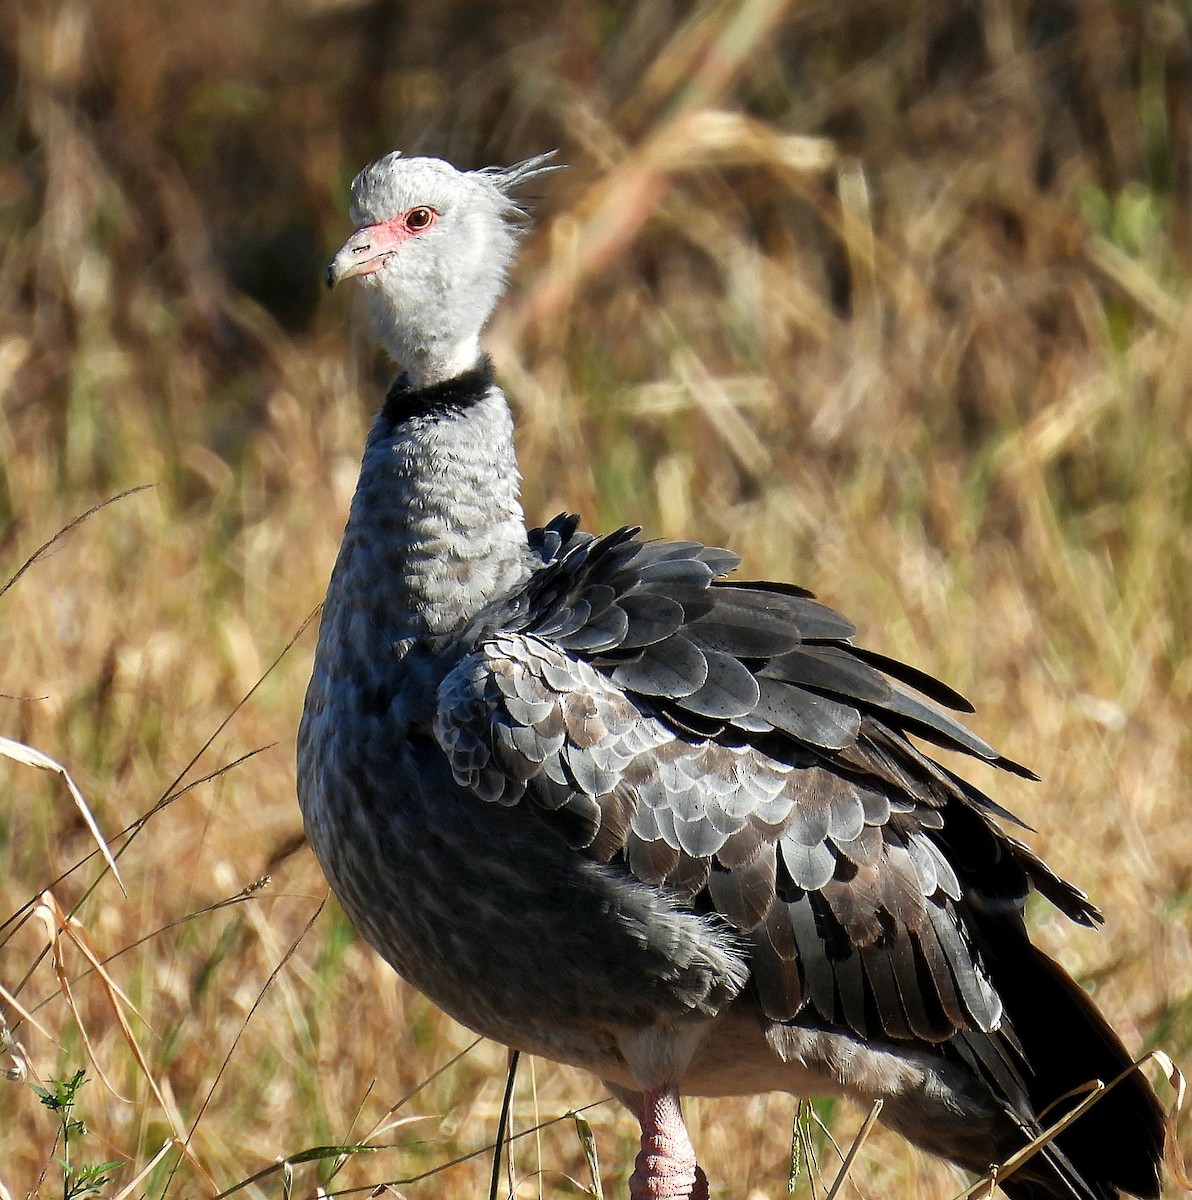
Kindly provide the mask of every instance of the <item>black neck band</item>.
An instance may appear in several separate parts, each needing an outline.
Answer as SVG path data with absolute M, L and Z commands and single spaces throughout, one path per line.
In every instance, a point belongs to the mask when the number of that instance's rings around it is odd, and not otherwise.
M 446 381 L 419 388 L 412 388 L 405 373 L 398 378 L 390 388 L 381 411 L 381 419 L 394 426 L 416 418 L 433 418 L 463 412 L 483 398 L 494 382 L 492 363 L 488 355 L 483 355 L 476 366 Z

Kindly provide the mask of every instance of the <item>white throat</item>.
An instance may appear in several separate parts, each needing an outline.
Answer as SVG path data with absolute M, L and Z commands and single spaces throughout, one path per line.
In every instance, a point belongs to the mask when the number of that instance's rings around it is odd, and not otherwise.
M 421 388 L 444 382 L 476 367 L 481 357 L 479 334 L 473 334 L 446 350 L 437 349 L 433 352 L 412 352 L 402 364 L 412 387 Z

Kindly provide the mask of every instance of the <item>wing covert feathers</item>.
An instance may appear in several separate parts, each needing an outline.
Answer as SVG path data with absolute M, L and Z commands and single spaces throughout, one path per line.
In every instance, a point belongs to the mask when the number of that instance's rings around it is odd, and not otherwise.
M 600 861 L 616 862 L 644 884 L 666 888 L 686 903 L 720 913 L 750 945 L 758 999 L 769 1018 L 789 1021 L 808 1009 L 861 1034 L 941 1042 L 962 1031 L 992 1032 L 1001 1020 L 1001 1004 L 967 930 L 971 903 L 1020 905 L 1032 883 L 1078 920 L 1094 920 L 1088 901 L 993 823 L 1005 811 L 917 749 L 911 734 L 1010 769 L 1016 768 L 937 705 L 967 708 L 961 696 L 919 672 L 850 644 L 853 626 L 798 588 L 716 582 L 738 562 L 730 553 L 694 543 L 643 543 L 632 528 L 598 539 L 577 532 L 573 518 L 559 518 L 530 537 L 542 565 L 518 594 L 481 619 L 440 689 L 435 732 L 458 782 L 488 802 L 525 805 L 553 824 L 574 848 Z
M 1128 1062 L 1124 1050 L 1079 988 L 1027 942 L 1020 911 L 1033 887 L 1075 921 L 1092 926 L 1102 917 L 1082 891 L 1063 880 L 997 822 L 1023 822 L 917 747 L 912 736 L 1033 778 L 944 710 L 972 711 L 961 695 L 916 669 L 851 644 L 853 626 L 798 587 L 721 581 L 737 558 L 697 543 L 643 543 L 632 528 L 599 539 L 577 532 L 574 518 L 562 517 L 529 536 L 542 565 L 518 594 L 493 607 L 455 647 L 454 663 L 440 684 L 435 731 L 458 782 L 489 802 L 527 806 L 579 851 L 702 913 L 718 913 L 740 940 L 760 1008 L 771 1021 L 846 1027 L 862 1037 L 938 1045 L 940 1054 L 967 1063 L 1028 1140 L 1040 1132 L 1038 1113 L 1081 1081 L 1086 1057 L 1108 1077 Z M 1154 1196 L 1162 1116 L 1145 1081 L 1124 1082 L 1108 1118 L 1078 1122 L 1005 1187 L 1018 1200 L 1111 1200 L 1118 1188 Z M 1140 1149 L 1127 1164 L 1102 1162 L 1118 1123 L 1136 1133 Z M 1047 1022 L 1058 1019 L 1078 1026 L 1079 1055 L 1063 1050 Z M 1054 1005 L 1039 1014 L 1034 1001 L 1050 987 Z M 1017 978 L 1019 965 L 1030 966 L 1032 982 Z

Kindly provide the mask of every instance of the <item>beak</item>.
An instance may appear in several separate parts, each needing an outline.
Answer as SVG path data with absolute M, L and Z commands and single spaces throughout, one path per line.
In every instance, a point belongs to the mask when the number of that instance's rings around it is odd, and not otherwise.
M 336 254 L 328 266 L 326 279 L 328 288 L 333 288 L 344 279 L 375 273 L 386 265 L 391 255 L 397 251 L 406 237 L 399 236 L 391 223 L 387 222 L 375 225 L 364 226 L 356 230 Z

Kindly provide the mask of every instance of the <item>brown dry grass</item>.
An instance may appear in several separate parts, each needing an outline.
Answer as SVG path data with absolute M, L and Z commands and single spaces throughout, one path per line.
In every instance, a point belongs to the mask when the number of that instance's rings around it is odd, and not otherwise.
M 136 1009 L 129 1027 L 145 1058 L 139 1066 L 97 973 L 76 979 L 70 1007 L 45 953 L 54 910 L 0 932 L 0 981 L 39 1026 L 1 1007 L 16 1040 L 6 1064 L 43 1080 L 87 1066 L 85 1158 L 121 1160 L 110 1195 L 129 1185 L 176 1128 L 191 1134 L 189 1160 L 171 1150 L 134 1191 L 155 1197 L 211 1195 L 309 1146 L 363 1138 L 396 1105 L 380 1152 L 352 1158 L 332 1188 L 414 1177 L 490 1140 L 504 1080 L 504 1051 L 484 1044 L 404 1099 L 473 1039 L 394 979 L 348 929 L 326 892 L 309 852 L 297 848 L 291 748 L 312 646 L 309 630 L 255 688 L 320 598 L 350 494 L 362 436 L 385 375 L 340 302 L 318 305 L 319 265 L 346 230 L 342 198 L 355 167 L 395 143 L 476 165 L 559 146 L 572 169 L 553 178 L 491 345 L 517 404 L 528 513 L 579 509 L 593 528 L 640 521 L 653 532 L 732 545 L 751 574 L 798 580 L 853 616 L 868 644 L 941 674 L 978 702 L 980 731 L 1045 776 L 1043 786 L 999 780 L 996 794 L 1037 828 L 1032 843 L 1104 905 L 1110 921 L 1093 935 L 1037 910 L 1038 936 L 1089 986 L 1133 1047 L 1192 1048 L 1192 813 L 1186 800 L 1192 744 L 1192 309 L 1192 49 L 1181 3 L 703 3 L 609 3 L 404 6 L 336 0 L 185 6 L 140 0 L 39 0 L 0 11 L 0 577 L 85 509 L 130 486 L 154 485 L 91 516 L 1 595 L 0 729 L 67 765 L 118 848 L 127 899 L 93 859 L 53 884 L 93 848 L 59 779 L 0 763 L 0 920 L 54 886 Z M 722 1196 L 783 1195 L 794 1102 L 768 1097 L 692 1105 L 693 1134 Z M 0 1184 L 11 1196 L 60 1194 L 53 1119 L 19 1078 L 0 1086 Z M 847 1186 L 862 1195 L 953 1196 L 957 1176 L 879 1134 L 868 1142 Z M 565 1176 L 591 1186 L 574 1125 L 564 1121 L 516 1143 L 518 1195 L 575 1194 Z M 515 1096 L 516 1131 L 601 1098 L 594 1082 L 543 1063 L 526 1063 Z M 622 1179 L 633 1153 L 633 1124 L 609 1104 L 590 1109 L 607 1180 Z M 399 1191 L 408 1197 L 484 1194 L 484 1156 Z M 60 935 L 62 974 L 83 973 L 83 953 Z M 325 1164 L 293 1168 L 302 1195 L 327 1174 Z M 826 1109 L 842 1142 L 864 1114 Z M 280 1170 L 246 1190 L 277 1195 Z

